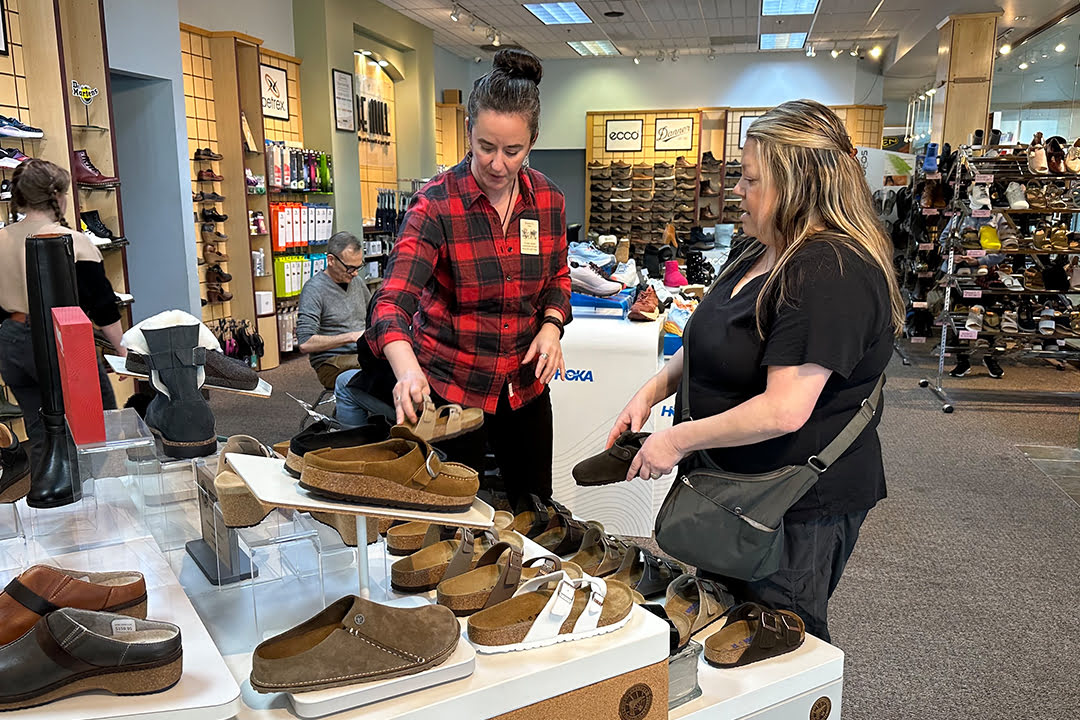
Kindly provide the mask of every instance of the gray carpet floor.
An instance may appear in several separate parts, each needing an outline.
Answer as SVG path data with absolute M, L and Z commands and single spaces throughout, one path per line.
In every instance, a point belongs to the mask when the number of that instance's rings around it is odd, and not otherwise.
M 846 652 L 843 717 L 853 720 L 876 719 L 932 720 L 1041 718 L 1074 720 L 1080 716 L 1080 613 L 1076 612 L 1080 589 L 1080 506 L 1016 446 L 1078 446 L 1080 402 L 1001 402 L 994 393 L 1027 395 L 1034 391 L 1080 391 L 1080 371 L 1058 370 L 1038 361 L 1005 364 L 1006 378 L 993 381 L 979 363 L 970 377 L 946 380 L 957 410 L 944 415 L 936 398 L 916 383 L 937 367 L 925 346 L 911 346 L 913 365 L 907 368 L 894 358 L 886 391 L 887 409 L 880 428 L 890 496 L 870 513 L 844 577 L 829 607 L 833 642 Z M 273 442 L 289 438 L 296 430 L 303 412 L 284 392 L 312 401 L 321 390 L 305 358 L 295 358 L 262 375 L 276 387 L 272 399 L 260 400 L 217 393 L 212 400 L 220 434 L 246 433 Z

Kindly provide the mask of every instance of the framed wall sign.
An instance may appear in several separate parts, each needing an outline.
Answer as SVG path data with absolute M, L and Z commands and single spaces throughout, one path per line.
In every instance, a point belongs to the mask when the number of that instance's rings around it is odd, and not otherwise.
M 657 152 L 684 150 L 692 149 L 693 139 L 694 121 L 692 117 L 685 118 L 656 118 L 656 125 L 654 143 Z
M 745 145 L 747 133 L 750 126 L 759 116 L 742 116 L 740 119 L 740 130 L 738 147 L 742 149 Z
M 607 120 L 605 124 L 605 151 L 610 152 L 640 152 L 643 147 L 643 120 L 639 119 L 632 120 Z
M 274 67 L 260 63 L 261 91 L 263 114 L 268 117 L 286 120 L 290 117 L 288 102 L 286 73 L 284 69 Z
M 355 109 L 353 95 L 353 74 L 337 69 L 332 69 L 334 95 L 335 125 L 338 131 L 356 132 L 355 115 Z
M 0 0 L 0 55 L 8 56 L 9 52 L 9 47 L 7 37 L 7 30 L 5 4 L 4 4 L 3 0 Z

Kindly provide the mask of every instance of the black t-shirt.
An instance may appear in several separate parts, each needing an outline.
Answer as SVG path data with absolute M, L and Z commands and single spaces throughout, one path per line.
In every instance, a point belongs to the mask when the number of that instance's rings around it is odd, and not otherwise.
M 748 446 L 708 450 L 718 466 L 733 472 L 757 473 L 806 462 L 809 457 L 823 450 L 853 417 L 890 360 L 893 332 L 887 283 L 880 270 L 847 246 L 815 238 L 790 258 L 786 302 L 779 308 L 767 301 L 763 318 L 764 341 L 758 334 L 754 308 L 768 273 L 750 280 L 733 299 L 730 292 L 753 264 L 757 256 L 740 261 L 703 299 L 687 326 L 692 418 L 699 419 L 724 412 L 765 391 L 768 366 L 795 366 L 811 362 L 833 370 L 807 423 L 796 432 Z M 819 479 L 817 483 L 789 510 L 789 516 L 800 517 L 840 514 L 866 510 L 887 495 L 877 429 L 881 411 L 853 444 Z M 680 388 L 674 417 L 681 418 L 683 398 Z

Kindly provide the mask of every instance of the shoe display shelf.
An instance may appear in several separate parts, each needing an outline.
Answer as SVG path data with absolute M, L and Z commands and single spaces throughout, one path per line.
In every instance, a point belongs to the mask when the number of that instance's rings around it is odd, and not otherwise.
M 144 574 L 147 590 L 147 617 L 152 620 L 170 622 L 180 627 L 183 646 L 183 673 L 178 683 L 167 690 L 154 694 L 119 697 L 104 693 L 80 694 L 41 706 L 18 711 L 18 717 L 41 720 L 223 720 L 234 717 L 242 708 L 240 688 L 165 558 L 150 538 L 142 537 L 107 546 L 77 548 L 65 553 L 42 553 L 33 560 L 63 568 L 90 571 L 136 570 Z M 0 582 L 7 584 L 20 570 L 0 570 Z
M 942 174 L 938 171 L 926 173 L 921 166 L 916 168 L 911 185 L 901 191 L 897 221 L 908 241 L 896 261 L 898 283 L 906 303 L 907 319 L 903 334 L 910 344 L 924 345 L 932 335 L 940 320 L 931 310 L 928 294 L 938 284 L 943 257 L 938 243 L 942 228 L 959 211 L 945 207 Z M 894 341 L 894 348 L 906 366 L 911 363 L 904 345 Z
M 946 355 L 956 353 L 971 354 L 983 348 L 997 360 L 1013 357 L 1039 358 L 1052 361 L 1080 360 L 1080 322 L 1072 329 L 1073 304 L 1068 295 L 1077 291 L 1069 285 L 1068 256 L 1080 254 L 1080 248 L 1036 249 L 1032 240 L 1041 228 L 1048 240 L 1052 228 L 1073 226 L 1072 214 L 1080 212 L 1080 175 L 1035 173 L 1029 169 L 1024 146 L 1002 146 L 991 148 L 962 146 L 945 179 L 929 178 L 948 185 L 947 192 L 930 189 L 913 212 L 939 217 L 946 223 L 936 240 L 935 250 L 944 263 L 944 271 L 937 276 L 936 285 L 943 293 L 942 308 L 934 323 L 941 326 L 937 378 L 923 378 L 918 383 L 939 398 L 943 412 L 952 413 L 956 403 L 944 387 Z M 1018 289 L 1008 289 L 978 278 L 959 258 L 977 259 L 989 255 L 1004 255 Z M 969 226 L 994 226 L 991 242 L 1000 242 L 997 229 L 1017 235 L 1017 250 L 974 248 L 972 239 L 964 246 L 959 229 Z M 1017 325 L 1017 330 L 985 327 L 982 314 L 969 321 L 968 309 L 977 305 L 1001 317 L 1005 310 L 1025 315 L 1031 319 Z M 1002 190 L 1012 181 L 1028 186 L 1029 209 L 1012 209 Z M 1050 401 L 1071 402 L 1080 397 L 1078 392 L 1026 392 L 1016 395 L 1016 401 L 1030 402 L 1035 396 Z M 1064 309 L 1048 332 L 1038 328 L 1042 308 Z M 1065 284 L 1046 290 L 1043 279 L 1056 266 Z M 985 191 L 993 206 L 972 208 L 971 194 Z M 913 309 L 925 309 L 926 302 L 912 301 Z M 1000 213 L 1005 225 L 997 224 L 991 219 Z M 942 208 L 942 195 L 951 194 L 951 200 Z M 1057 198 L 1052 206 L 1043 197 Z M 1068 233 L 1068 239 L 1077 240 L 1075 233 Z M 1030 188 L 1041 188 L 1033 197 Z M 920 249 L 930 242 L 916 244 Z
M 203 385 L 203 389 L 208 390 L 239 394 L 251 397 L 268 398 L 272 395 L 273 386 L 261 377 L 258 386 L 253 390 L 245 390 L 210 384 Z M 148 380 L 149 376 L 143 373 L 134 372 L 126 368 L 126 359 L 113 355 L 104 355 L 105 360 L 112 371 L 120 376 L 133 378 L 141 380 Z

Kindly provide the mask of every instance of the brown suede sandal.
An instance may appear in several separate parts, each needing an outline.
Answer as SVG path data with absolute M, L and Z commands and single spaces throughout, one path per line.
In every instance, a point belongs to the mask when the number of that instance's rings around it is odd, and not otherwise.
M 557 556 L 539 556 L 523 562 L 521 549 L 500 541 L 481 556 L 474 569 L 456 577 L 444 579 L 437 587 L 437 602 L 451 609 L 456 616 L 466 616 L 511 598 L 522 581 L 528 581 L 542 574 L 548 574 L 557 570 L 563 570 L 572 578 L 582 577 L 580 567 L 568 563 L 564 565 Z
M 456 404 L 449 404 L 437 408 L 430 399 L 425 399 L 423 411 L 416 424 L 406 422 L 403 426 L 418 438 L 432 442 L 447 440 L 469 433 L 481 427 L 484 421 L 484 411 L 479 408 L 464 408 Z
M 568 560 L 582 568 L 583 572 L 598 577 L 603 577 L 615 573 L 621 566 L 625 549 L 618 542 L 596 527 L 590 527 L 586 533 L 579 550 Z
M 396 556 L 406 556 L 421 549 L 430 524 L 425 522 L 413 521 L 390 526 L 385 533 L 387 541 L 386 545 L 388 554 Z M 515 517 L 508 512 L 499 510 L 495 512 L 493 520 L 495 529 L 499 531 L 509 529 Z M 448 535 L 444 532 L 443 540 L 453 536 Z
M 744 603 L 731 610 L 723 627 L 706 639 L 704 646 L 704 658 L 711 665 L 723 668 L 732 668 L 763 660 L 793 651 L 803 644 L 805 637 L 805 625 L 801 618 L 793 612 L 782 610 L 773 611 L 755 603 Z
M 391 567 L 391 585 L 394 590 L 404 593 L 426 592 L 435 589 L 443 579 L 455 577 L 468 571 L 474 567 L 481 553 L 502 539 L 520 550 L 523 546 L 522 538 L 513 533 L 507 533 L 501 539 L 497 531 L 484 531 L 480 537 L 476 537 L 471 529 L 466 528 L 459 531 L 462 537 L 439 542 L 439 526 L 430 526 L 422 549 L 393 563 Z
M 734 603 L 734 598 L 723 585 L 714 581 L 697 577 L 689 574 L 684 574 L 671 583 L 666 594 L 665 611 L 679 633 L 679 648 L 685 647 L 693 635 L 722 617 Z

